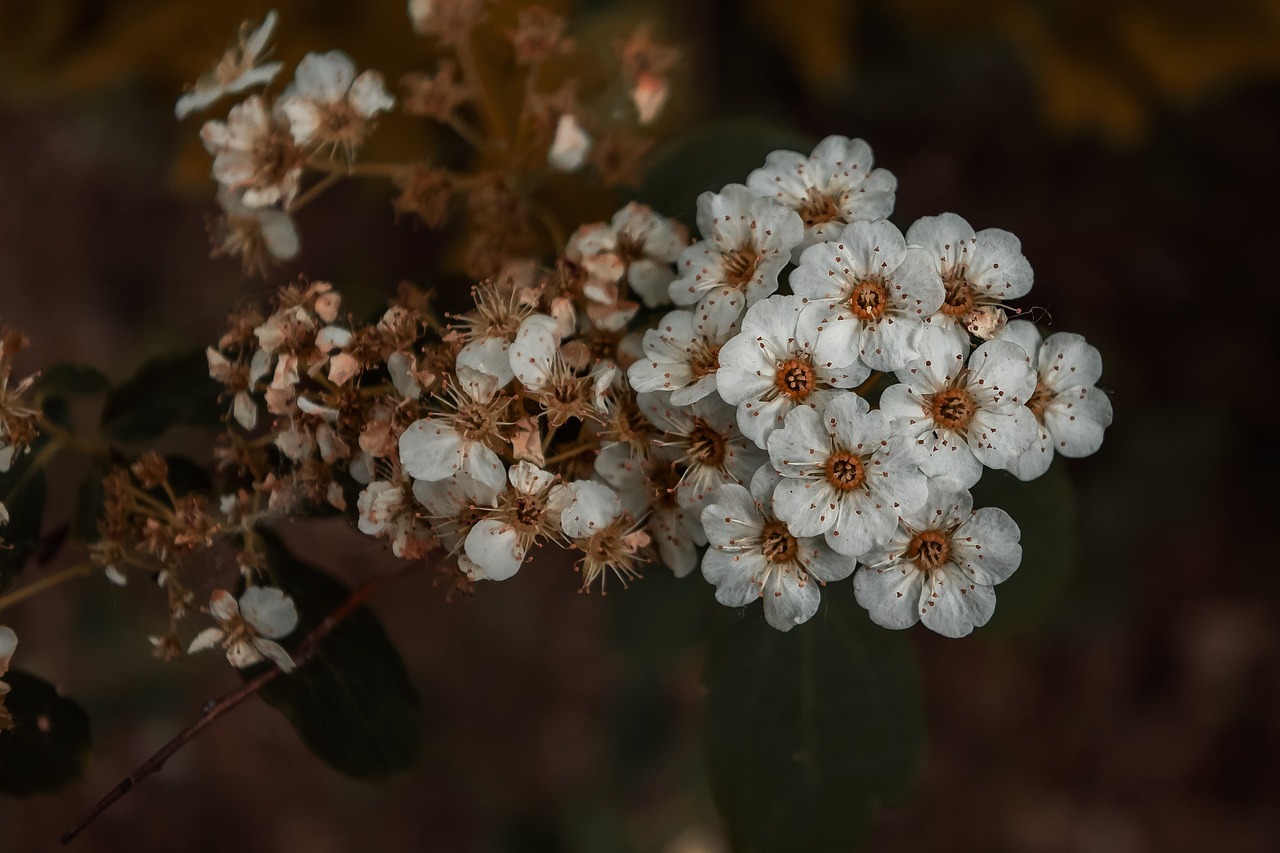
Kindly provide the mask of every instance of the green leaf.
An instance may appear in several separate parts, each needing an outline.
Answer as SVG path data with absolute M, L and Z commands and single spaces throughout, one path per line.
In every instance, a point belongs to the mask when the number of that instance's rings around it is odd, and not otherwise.
M 423 739 L 423 705 L 401 658 L 373 613 L 362 605 L 321 642 L 314 656 L 293 673 L 276 679 L 261 689 L 258 695 L 285 715 L 309 749 L 320 759 L 342 773 L 359 778 L 380 778 L 411 769 L 416 763 Z M 285 646 L 295 645 L 349 598 L 349 592 L 342 584 L 295 558 L 273 532 L 259 531 L 266 541 L 269 564 L 275 583 L 293 599 L 299 614 L 299 625 Z M 259 674 L 261 667 L 243 671 L 247 679 Z
M 31 450 L 18 456 L 8 471 L 0 475 L 0 501 L 8 511 L 10 521 L 0 528 L 0 581 L 0 590 L 5 589 L 16 574 L 21 570 L 37 548 L 41 534 L 47 492 L 45 472 L 35 468 L 43 442 L 39 442 Z
M 157 438 L 173 426 L 183 425 L 215 428 L 220 425 L 223 411 L 218 399 L 223 387 L 210 377 L 207 360 L 203 349 L 158 357 L 145 362 L 132 377 L 111 389 L 105 398 L 101 424 L 102 431 L 107 437 L 126 442 L 144 442 Z
M 791 150 L 808 154 L 813 148 L 813 141 L 793 131 L 757 119 L 740 119 L 708 124 L 688 134 L 676 138 L 655 153 L 645 181 L 638 194 L 639 200 L 693 228 L 696 221 L 697 196 L 706 191 L 718 192 L 729 183 L 745 184 L 751 171 L 764 165 L 767 155 L 776 150 Z
M 1025 483 L 1005 471 L 987 471 L 972 491 L 975 507 L 996 506 L 1009 513 L 1021 530 L 1022 561 L 1016 572 L 997 588 L 997 606 L 991 622 L 980 631 L 996 636 L 1039 628 L 1051 617 L 1063 596 L 1077 565 L 1079 546 L 1075 492 L 1062 459 L 1058 458 L 1043 476 Z
M 0 733 L 0 794 L 18 797 L 54 793 L 81 776 L 87 764 L 90 746 L 90 727 L 88 715 L 76 702 L 62 696 L 49 682 L 20 670 L 10 670 L 4 678 L 12 690 L 3 699 L 16 727 Z
M 820 611 L 806 623 L 784 633 L 767 626 L 759 603 L 737 610 L 722 608 L 711 633 L 706 669 L 707 696 L 706 731 L 710 783 L 735 853 L 845 853 L 856 848 L 870 830 L 877 802 L 901 800 L 910 791 L 922 762 L 925 729 L 920 679 L 907 634 L 876 627 L 855 600 L 851 582 L 826 585 Z
M 51 366 L 42 372 L 35 383 L 35 393 L 42 395 L 69 394 L 98 394 L 107 391 L 111 384 L 107 376 L 91 366 L 77 363 L 66 362 Z

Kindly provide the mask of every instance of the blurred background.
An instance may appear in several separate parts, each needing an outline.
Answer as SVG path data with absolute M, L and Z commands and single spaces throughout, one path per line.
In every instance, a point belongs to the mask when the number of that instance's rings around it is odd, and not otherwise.
M 913 631 L 924 674 L 930 737 L 922 775 L 910 800 L 881 810 L 870 851 L 1270 851 L 1279 849 L 1280 639 L 1273 601 L 1269 431 L 1280 415 L 1279 397 L 1257 383 L 1276 369 L 1280 276 L 1268 251 L 1280 190 L 1280 1 L 1088 0 L 808 0 L 548 3 L 570 13 L 579 47 L 607 55 L 614 37 L 643 18 L 685 53 L 671 110 L 659 126 L 658 145 L 721 119 L 750 119 L 814 141 L 830 133 L 863 137 L 899 182 L 895 223 L 945 211 L 1018 234 L 1037 275 L 1028 306 L 1045 328 L 1079 332 L 1101 350 L 1116 418 L 1098 455 L 1064 464 L 1075 535 L 1052 570 L 1027 565 L 998 592 L 1019 606 L 962 642 Z M 414 774 L 374 785 L 347 780 L 312 759 L 277 712 L 254 700 L 221 721 L 89 829 L 72 849 L 224 851 L 724 851 L 699 752 L 700 674 L 710 589 L 696 575 L 679 584 L 660 573 L 606 600 L 574 594 L 575 577 L 550 564 L 451 603 L 430 576 L 416 575 L 373 603 L 421 689 L 430 719 L 426 748 Z M 173 101 L 221 51 L 243 18 L 259 19 L 270 6 L 255 0 L 200 3 L 177 0 L 0 0 L 0 318 L 31 336 L 20 372 L 68 360 L 89 362 L 120 380 L 150 355 L 217 339 L 229 307 L 299 276 L 331 280 L 356 304 L 375 304 L 405 279 L 428 285 L 441 266 L 442 238 L 393 215 L 391 188 L 368 182 L 345 183 L 298 217 L 304 253 L 265 281 L 243 278 L 235 259 L 210 260 L 205 221 L 216 211 L 197 119 L 174 121 Z M 92 715 L 96 748 L 85 779 L 56 796 L 0 803 L 0 852 L 48 850 L 78 816 L 238 679 L 215 655 L 166 666 L 149 657 L 145 635 L 163 630 L 162 604 L 152 589 L 111 587 L 97 576 L 5 614 L 22 639 L 22 663 L 79 699 Z M 433 63 L 430 47 L 412 34 L 400 0 L 281 0 L 276 56 L 291 64 L 308 51 L 340 48 L 394 80 Z M 391 558 L 364 536 L 321 522 L 298 522 L 284 536 L 349 580 L 389 567 Z M 413 131 L 389 119 L 373 142 L 383 154 L 414 149 Z M 593 196 L 575 212 L 601 218 L 613 207 Z M 65 513 L 75 479 L 51 494 Z

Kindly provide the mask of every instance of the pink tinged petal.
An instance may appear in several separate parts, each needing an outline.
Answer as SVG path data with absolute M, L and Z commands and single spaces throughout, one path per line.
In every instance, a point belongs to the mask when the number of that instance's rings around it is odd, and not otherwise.
M 226 651 L 227 660 L 234 667 L 243 669 L 261 662 L 264 658 L 260 652 L 248 641 L 242 640 L 231 645 Z
M 225 635 L 223 629 L 215 627 L 211 627 L 200 632 L 193 640 L 187 650 L 189 654 L 194 654 L 214 647 L 222 640 Z M 3 674 L 3 668 L 0 668 L 0 674 Z
M 517 573 L 527 553 L 522 546 L 519 533 L 513 528 L 496 519 L 484 519 L 475 525 L 467 536 L 464 544 L 466 555 L 482 569 L 489 580 L 499 581 L 508 579 Z
M 382 74 L 374 70 L 367 70 L 359 75 L 352 83 L 349 94 L 349 101 L 360 115 L 369 118 L 380 112 L 391 110 L 395 104 L 395 99 L 386 89 Z
M 1061 390 L 1078 386 L 1095 386 L 1102 374 L 1102 359 L 1097 349 L 1087 343 L 1082 336 L 1071 333 L 1060 332 L 1049 336 L 1039 350 L 1038 364 L 1040 377 L 1053 389 Z
M 854 574 L 854 588 L 856 601 L 868 611 L 868 615 L 875 624 L 891 629 L 905 629 L 919 621 L 920 614 L 918 608 L 924 577 L 912 563 L 903 561 L 874 566 L 864 565 Z
M 985 507 L 974 511 L 971 517 L 957 528 L 951 538 L 954 563 L 975 583 L 993 586 L 1008 579 L 1019 566 L 1022 558 L 1019 528 L 1006 511 L 997 507 Z
M 1102 443 L 1104 430 L 1112 421 L 1113 415 L 1112 404 L 1104 392 L 1095 387 L 1067 389 L 1060 393 L 1045 410 L 1045 426 L 1052 437 L 1055 450 L 1065 456 L 1075 458 L 1087 456 L 1097 451 Z
M 295 669 L 296 665 L 289 653 L 280 645 L 272 640 L 256 638 L 251 643 L 258 654 L 274 663 L 283 673 L 290 673 Z
M 209 611 L 215 620 L 225 624 L 237 618 L 239 614 L 239 606 L 234 596 L 226 590 L 217 589 L 212 592 L 210 599 Z
M 240 610 L 246 622 L 260 635 L 274 639 L 286 636 L 296 628 L 298 617 L 293 601 L 278 588 L 254 586 L 247 589 L 240 599 Z
M 930 629 L 943 636 L 954 638 L 966 636 L 976 628 L 986 624 L 995 610 L 996 596 L 993 587 L 972 582 L 957 566 L 948 564 L 930 573 L 917 602 L 920 620 Z
M 1022 296 L 1030 291 L 1033 281 L 1032 268 L 1022 252 L 1019 239 L 1011 233 L 1002 229 L 990 228 L 977 233 L 973 255 L 968 274 L 969 279 L 979 293 L 985 293 L 1004 301 Z
M 784 632 L 809 620 L 817 611 L 820 601 L 819 582 L 793 569 L 784 573 L 775 572 L 763 589 L 763 603 L 766 622 L 776 629 Z

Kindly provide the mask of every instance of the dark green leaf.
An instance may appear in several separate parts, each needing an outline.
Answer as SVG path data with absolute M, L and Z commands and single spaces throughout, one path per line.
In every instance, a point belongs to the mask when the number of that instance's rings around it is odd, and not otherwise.
M 100 394 L 110 389 L 110 380 L 106 375 L 89 365 L 67 362 L 53 365 L 42 372 L 35 385 L 35 392 L 43 395 L 64 394 Z
M 4 589 L 36 550 L 41 535 L 47 488 L 44 470 L 32 467 L 39 460 L 39 444 L 30 451 L 17 456 L 8 471 L 0 475 L 0 503 L 4 503 L 9 515 L 9 522 L 0 529 L 0 590 Z
M 796 133 L 761 120 L 741 119 L 710 124 L 673 140 L 655 153 L 645 181 L 638 194 L 638 200 L 669 216 L 673 216 L 692 228 L 696 222 L 696 200 L 703 191 L 719 192 L 728 183 L 745 184 L 751 171 L 764 165 L 767 154 L 776 150 L 791 150 L 807 154 L 813 147 L 812 141 Z
M 20 670 L 12 670 L 3 678 L 12 689 L 5 698 L 5 705 L 15 724 L 15 728 L 0 732 L 0 794 L 19 797 L 53 793 L 81 776 L 87 763 L 90 746 L 89 717 L 77 703 L 60 695 L 54 687 L 44 680 Z
M 97 523 L 103 512 L 104 500 L 103 479 L 105 475 L 105 470 L 95 464 L 77 489 L 71 520 L 71 535 L 80 542 L 89 543 L 97 542 L 100 538 Z
M 180 425 L 216 427 L 221 423 L 222 407 L 218 399 L 223 388 L 209 376 L 208 363 L 203 349 L 158 357 L 147 362 L 129 379 L 111 389 L 105 399 L 101 424 L 104 434 L 114 439 L 127 442 L 144 442 L 156 438 L 172 427 Z
M 740 610 L 722 608 L 711 634 L 706 670 L 707 696 L 706 736 L 711 787 L 735 853 L 845 853 L 856 848 L 870 828 L 877 802 L 900 800 L 909 792 L 921 764 L 925 731 L 920 681 L 908 634 L 875 627 L 854 599 L 850 581 L 825 586 L 820 611 L 809 621 L 784 634 L 766 625 L 759 603 Z
M 412 769 L 417 760 L 423 736 L 423 705 L 399 654 L 372 612 L 361 606 L 322 641 L 314 656 L 294 673 L 278 678 L 261 689 L 259 695 L 287 717 L 309 749 L 333 768 L 356 778 L 377 778 Z M 300 624 L 290 639 L 296 644 L 350 597 L 345 586 L 294 557 L 277 537 L 264 530 L 273 580 L 296 602 Z M 245 677 L 253 677 L 260 669 L 245 671 Z
M 1063 460 L 1059 457 L 1043 476 L 1028 482 L 1022 482 L 1006 471 L 987 471 L 972 491 L 975 507 L 994 506 L 1007 511 L 1021 529 L 1022 563 L 1012 577 L 997 587 L 997 607 L 991 622 L 981 630 L 993 635 L 1039 628 L 1050 617 L 1062 597 L 1076 566 L 1079 548 L 1075 494 Z

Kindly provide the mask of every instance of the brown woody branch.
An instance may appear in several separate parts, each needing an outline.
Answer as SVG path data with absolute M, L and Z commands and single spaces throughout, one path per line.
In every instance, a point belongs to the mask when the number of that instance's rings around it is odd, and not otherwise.
M 282 670 L 275 666 L 236 689 L 205 705 L 200 716 L 136 769 L 109 792 L 60 839 L 63 845 L 68 844 L 99 816 L 147 777 L 159 771 L 172 756 L 207 727 L 282 674 Z M 368 582 L 355 589 L 348 598 L 304 638 L 293 655 L 297 667 L 301 668 L 315 653 L 321 641 L 377 591 L 416 568 L 423 566 L 426 561 L 418 560 L 404 564 L 385 576 Z

